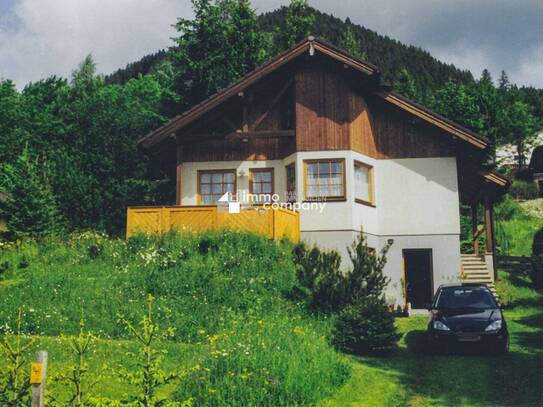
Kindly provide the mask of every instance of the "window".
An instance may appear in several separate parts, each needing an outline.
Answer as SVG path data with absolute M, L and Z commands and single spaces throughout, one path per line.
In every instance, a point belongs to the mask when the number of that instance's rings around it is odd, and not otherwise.
M 287 187 L 286 191 L 287 195 L 286 199 L 288 203 L 297 202 L 296 189 L 296 179 L 295 164 L 293 163 L 286 166 L 286 179 Z
M 305 199 L 316 199 L 341 200 L 345 198 L 345 162 L 341 159 L 334 159 L 330 160 L 308 160 L 304 162 L 305 166 Z
M 219 198 L 227 192 L 234 194 L 236 193 L 236 170 L 215 170 L 211 171 L 198 171 L 198 182 L 199 204 L 206 205 L 215 205 Z
M 355 161 L 354 165 L 355 193 L 355 201 L 361 203 L 365 204 L 374 205 L 373 182 L 373 167 L 363 163 Z
M 266 168 L 262 169 L 250 169 L 250 173 L 249 190 L 251 194 L 256 195 L 266 195 L 266 197 L 260 196 L 257 202 L 264 201 L 270 201 L 271 196 L 274 192 L 274 172 L 273 168 Z

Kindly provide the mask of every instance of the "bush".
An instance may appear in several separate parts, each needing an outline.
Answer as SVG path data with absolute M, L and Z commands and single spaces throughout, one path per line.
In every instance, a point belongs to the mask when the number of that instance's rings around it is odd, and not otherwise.
M 356 355 L 376 354 L 381 355 L 386 355 L 392 352 L 396 347 L 399 337 L 394 324 L 394 317 L 388 310 L 383 300 L 375 300 L 362 301 L 346 307 L 338 316 L 333 331 L 332 342 L 335 347 L 344 352 Z
M 532 182 L 521 180 L 515 179 L 512 183 L 509 189 L 510 194 L 516 199 L 536 199 L 539 195 L 538 189 L 534 183 Z
M 296 288 L 305 300 L 310 308 L 326 312 L 340 310 L 345 301 L 345 297 L 343 287 L 344 276 L 340 270 L 341 258 L 339 254 L 335 251 L 324 252 L 315 247 L 308 249 L 302 242 L 294 247 L 294 260 L 297 266 L 297 278 L 298 284 Z
M 385 246 L 380 253 L 368 246 L 364 234 L 360 234 L 348 251 L 353 268 L 347 272 L 340 272 L 340 255 L 336 252 L 322 252 L 316 248 L 309 250 L 304 245 L 298 245 L 294 251 L 298 269 L 297 274 L 300 290 L 305 296 L 310 306 L 325 311 L 340 312 L 332 334 L 332 343 L 339 349 L 353 354 L 372 353 L 387 354 L 396 346 L 397 338 L 393 315 L 389 312 L 383 299 L 385 289 L 389 281 L 388 277 L 383 274 L 383 269 L 386 263 L 386 256 L 389 246 Z

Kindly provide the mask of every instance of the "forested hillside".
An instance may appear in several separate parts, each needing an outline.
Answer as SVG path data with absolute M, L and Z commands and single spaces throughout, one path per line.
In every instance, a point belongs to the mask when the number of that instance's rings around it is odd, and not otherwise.
M 64 230 L 99 229 L 119 234 L 123 230 L 126 205 L 172 203 L 174 187 L 170 178 L 154 168 L 151 160 L 137 148 L 137 140 L 167 120 L 231 83 L 267 60 L 312 34 L 330 41 L 354 55 L 378 65 L 386 82 L 392 83 L 399 92 L 476 131 L 491 141 L 487 165 L 493 166 L 495 147 L 507 143 L 516 146 L 520 165 L 524 164 L 525 150 L 543 124 L 543 91 L 531 88 L 519 88 L 509 82 L 505 73 L 496 81 L 485 71 L 474 75 L 438 61 L 422 49 L 407 46 L 359 26 L 312 9 L 305 0 L 292 0 L 288 7 L 258 16 L 247 0 L 193 0 L 195 19 L 177 19 L 177 34 L 168 49 L 144 57 L 107 77 L 97 75 L 93 56 L 86 58 L 68 79 L 54 76 L 29 84 L 20 92 L 9 78 L 0 79 L 0 219 L 6 219 L 9 239 Z

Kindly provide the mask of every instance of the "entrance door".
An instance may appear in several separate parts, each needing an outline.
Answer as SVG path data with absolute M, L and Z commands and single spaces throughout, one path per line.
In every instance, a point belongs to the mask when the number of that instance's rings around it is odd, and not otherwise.
M 416 309 L 420 309 L 427 308 L 431 302 L 433 293 L 432 264 L 432 249 L 407 249 L 403 251 L 405 279 L 406 301 L 411 303 L 411 308 Z

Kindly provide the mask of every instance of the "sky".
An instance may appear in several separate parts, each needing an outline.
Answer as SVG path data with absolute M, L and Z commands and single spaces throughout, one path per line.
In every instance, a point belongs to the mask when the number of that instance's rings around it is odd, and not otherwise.
M 109 73 L 160 49 L 168 47 L 175 32 L 172 26 L 178 17 L 192 17 L 190 0 L 0 0 L 0 78 L 10 78 L 21 88 L 30 81 L 35 81 L 53 74 L 68 77 L 87 54 L 92 53 L 101 73 Z M 419 46 L 441 60 L 472 71 L 476 77 L 486 67 L 496 79 L 503 68 L 507 72 L 511 81 L 520 85 L 531 85 L 543 88 L 543 0 L 309 0 L 309 4 L 322 11 L 343 18 L 349 17 L 351 21 L 407 44 Z M 289 1 L 285 0 L 253 0 L 253 6 L 260 12 L 270 11 Z

